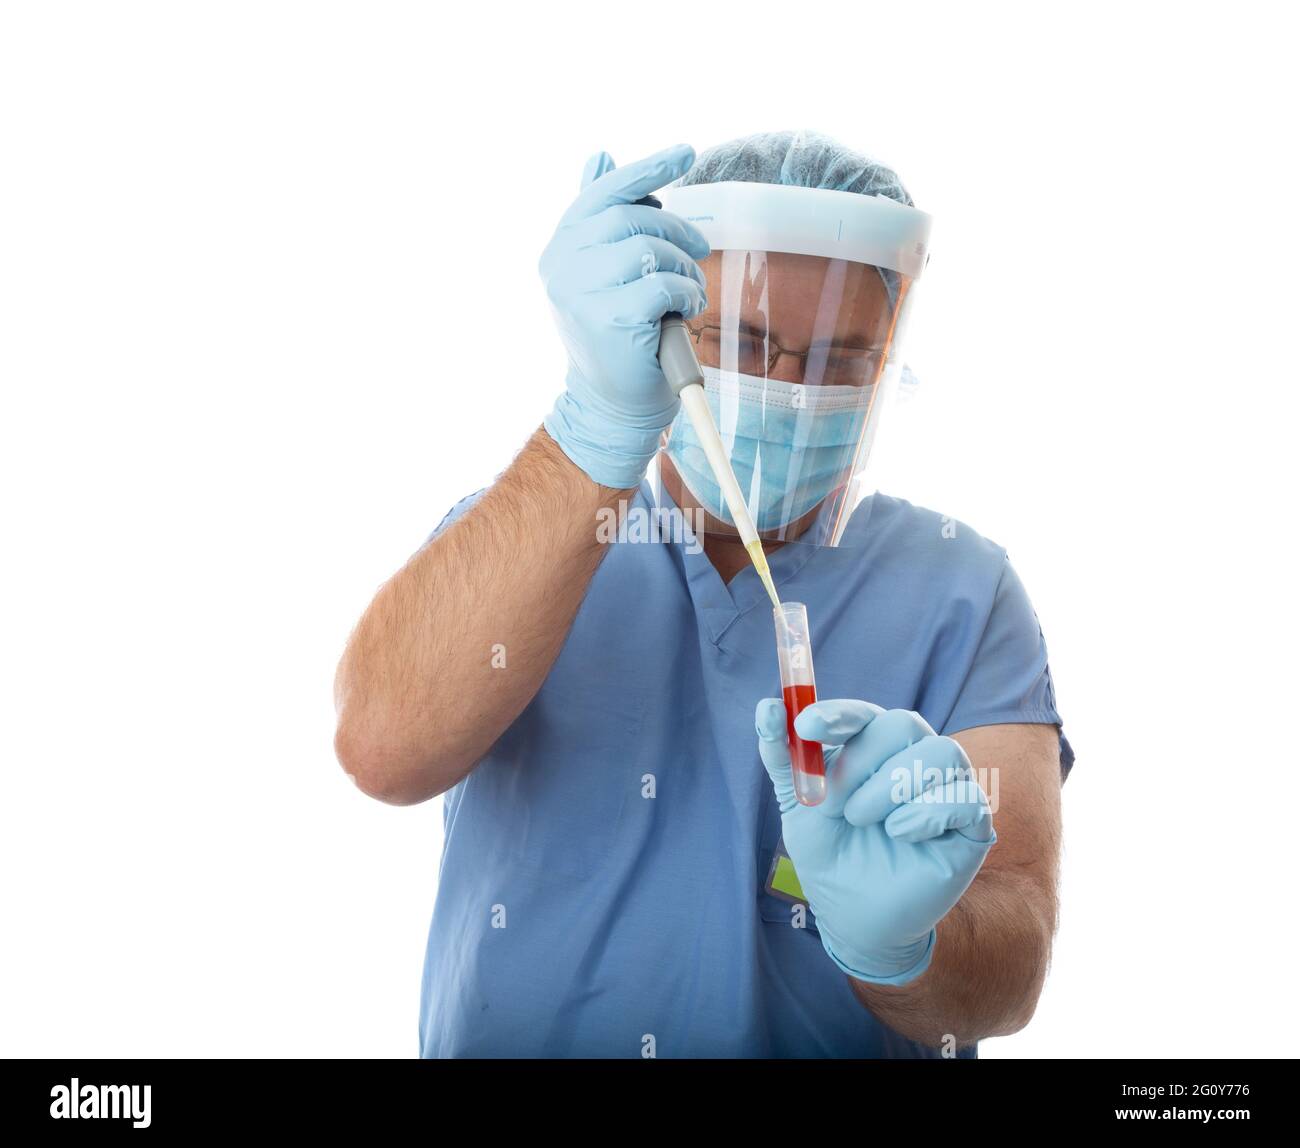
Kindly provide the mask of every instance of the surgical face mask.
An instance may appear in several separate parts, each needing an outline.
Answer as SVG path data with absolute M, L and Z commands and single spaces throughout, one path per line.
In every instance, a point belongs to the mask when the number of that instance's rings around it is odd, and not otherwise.
M 873 386 L 809 386 L 704 368 L 705 393 L 739 484 L 759 532 L 776 530 L 807 514 L 848 478 L 871 403 Z M 673 423 L 665 449 L 687 489 L 710 515 L 732 525 L 730 512 L 689 419 L 680 413 Z

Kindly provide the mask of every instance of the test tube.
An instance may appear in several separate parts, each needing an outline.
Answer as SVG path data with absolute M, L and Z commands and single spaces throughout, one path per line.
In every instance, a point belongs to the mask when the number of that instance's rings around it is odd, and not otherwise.
M 798 801 L 805 806 L 815 806 L 823 801 L 827 792 L 823 751 L 820 742 L 801 739 L 795 731 L 795 720 L 802 710 L 816 701 L 816 691 L 806 607 L 801 603 L 787 601 L 774 609 L 777 647 L 795 794 Z

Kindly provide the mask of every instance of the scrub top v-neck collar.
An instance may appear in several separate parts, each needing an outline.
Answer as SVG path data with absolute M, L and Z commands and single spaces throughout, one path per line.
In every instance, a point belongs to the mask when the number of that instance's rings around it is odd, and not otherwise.
M 680 563 L 701 627 L 714 644 L 718 644 L 731 626 L 741 617 L 755 609 L 770 610 L 770 600 L 756 571 L 748 564 L 735 575 L 729 583 L 724 580 L 703 548 L 703 541 L 692 529 L 686 515 L 682 514 L 682 542 L 673 542 L 673 550 Z M 769 567 L 779 595 L 783 584 L 790 582 L 811 558 L 818 546 L 791 541 L 768 554 Z M 660 483 L 661 497 L 658 504 L 676 513 L 681 513 L 667 490 Z M 642 483 L 641 496 L 650 509 L 657 504 L 648 482 Z

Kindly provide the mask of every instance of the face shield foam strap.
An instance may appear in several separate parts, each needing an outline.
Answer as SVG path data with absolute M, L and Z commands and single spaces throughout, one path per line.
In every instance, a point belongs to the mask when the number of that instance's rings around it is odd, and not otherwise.
M 869 264 L 915 280 L 920 278 L 928 259 L 931 215 L 888 198 L 826 189 L 742 182 L 672 186 L 659 192 L 665 209 L 688 220 L 702 232 L 714 250 L 745 250 L 793 253 Z

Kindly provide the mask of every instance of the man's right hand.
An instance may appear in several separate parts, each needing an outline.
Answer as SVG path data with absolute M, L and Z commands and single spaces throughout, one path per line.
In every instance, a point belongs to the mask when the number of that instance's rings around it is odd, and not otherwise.
M 705 308 L 705 279 L 696 261 L 710 254 L 704 235 L 680 217 L 637 201 L 685 174 L 694 161 L 694 149 L 680 144 L 617 170 L 608 153 L 599 152 L 587 162 L 580 194 L 566 212 L 538 264 L 569 358 L 566 389 L 545 421 L 545 428 L 567 456 L 597 484 L 621 490 L 637 486 L 679 404 L 657 364 L 660 321 L 668 311 L 694 316 Z

